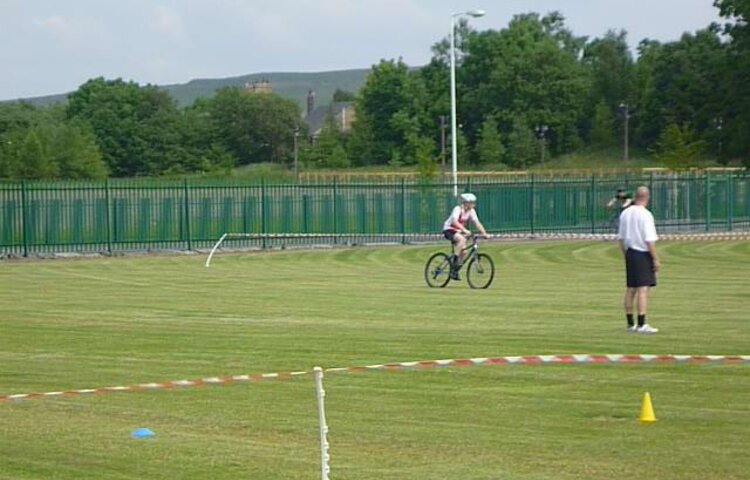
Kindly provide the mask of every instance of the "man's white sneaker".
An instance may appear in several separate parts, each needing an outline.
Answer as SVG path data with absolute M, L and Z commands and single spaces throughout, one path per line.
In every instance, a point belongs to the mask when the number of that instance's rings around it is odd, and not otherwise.
M 627 332 L 630 333 L 636 333 L 638 327 L 634 325 L 632 326 L 628 326 L 627 328 Z
M 654 334 L 659 332 L 659 329 L 657 328 L 652 327 L 648 324 L 644 324 L 643 326 L 637 328 L 637 333 L 646 334 Z

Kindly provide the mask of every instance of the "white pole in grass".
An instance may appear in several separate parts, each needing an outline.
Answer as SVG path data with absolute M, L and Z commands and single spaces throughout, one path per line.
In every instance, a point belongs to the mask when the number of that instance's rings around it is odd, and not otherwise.
M 211 260 L 215 253 L 218 248 L 229 234 L 228 233 L 224 233 L 217 242 L 211 250 L 209 255 L 205 264 L 205 267 L 210 267 Z
M 325 392 L 322 380 L 324 375 L 322 367 L 315 367 L 313 371 L 316 388 L 319 419 L 319 429 L 321 452 L 321 480 L 329 480 L 329 476 L 330 468 L 328 463 L 330 458 L 328 451 L 329 445 L 327 438 L 328 428 L 325 415 Z

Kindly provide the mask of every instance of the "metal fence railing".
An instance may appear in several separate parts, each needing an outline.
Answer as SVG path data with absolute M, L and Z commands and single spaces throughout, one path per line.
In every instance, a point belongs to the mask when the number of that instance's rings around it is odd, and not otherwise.
M 38 253 L 75 251 L 105 252 L 162 249 L 208 249 L 223 233 L 318 233 L 359 235 L 394 234 L 394 241 L 400 241 L 398 234 L 438 233 L 454 202 L 451 184 L 403 178 L 395 181 L 333 181 L 284 184 L 263 182 L 243 183 L 232 181 L 111 180 L 100 182 L 0 182 L 0 255 L 27 255 Z M 662 232 L 750 230 L 750 175 L 745 171 L 730 172 L 640 173 L 626 177 L 619 175 L 578 175 L 559 178 L 536 176 L 462 180 L 461 191 L 473 191 L 478 197 L 478 211 L 485 226 L 493 233 L 531 232 L 611 233 L 614 214 L 604 207 L 618 187 L 634 189 L 637 185 L 648 185 L 653 193 L 650 207 Z M 270 247 L 267 240 L 241 240 L 243 246 Z M 300 238 L 284 241 L 305 244 L 322 240 Z

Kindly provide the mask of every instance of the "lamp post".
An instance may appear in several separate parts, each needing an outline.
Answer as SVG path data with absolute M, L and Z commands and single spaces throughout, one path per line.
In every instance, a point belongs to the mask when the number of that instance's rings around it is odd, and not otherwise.
M 450 46 L 450 66 L 451 80 L 450 84 L 451 90 L 451 131 L 452 153 L 452 170 L 453 192 L 454 197 L 458 197 L 457 160 L 457 144 L 456 85 L 456 79 L 455 66 L 456 62 L 455 53 L 455 19 L 462 16 L 468 16 L 476 18 L 484 16 L 486 12 L 482 10 L 472 10 L 465 12 L 455 13 L 451 15 Z
M 628 103 L 623 102 L 619 105 L 624 121 L 624 147 L 623 158 L 625 163 L 627 164 L 629 159 L 629 120 L 631 116 L 631 109 Z
M 718 155 L 721 159 L 723 147 L 723 139 L 722 135 L 723 125 L 723 117 L 717 117 L 712 120 L 713 125 L 717 132 L 718 146 Z
M 549 129 L 548 125 L 540 124 L 535 127 L 535 131 L 539 140 L 540 145 L 541 157 L 541 167 L 544 168 L 545 156 L 545 152 L 546 134 Z

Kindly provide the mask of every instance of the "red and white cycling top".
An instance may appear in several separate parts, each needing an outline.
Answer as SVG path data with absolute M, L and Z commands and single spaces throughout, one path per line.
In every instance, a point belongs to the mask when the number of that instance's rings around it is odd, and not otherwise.
M 466 211 L 460 206 L 456 206 L 447 220 L 443 223 L 443 231 L 448 230 L 459 231 L 453 226 L 455 222 L 465 228 L 467 222 L 470 221 L 475 225 L 479 223 L 478 217 L 474 208 Z

